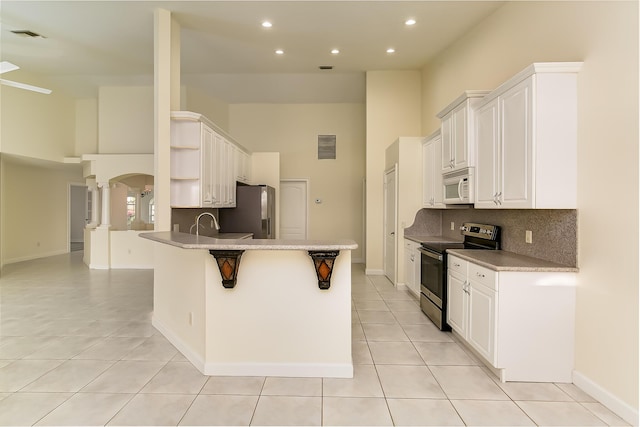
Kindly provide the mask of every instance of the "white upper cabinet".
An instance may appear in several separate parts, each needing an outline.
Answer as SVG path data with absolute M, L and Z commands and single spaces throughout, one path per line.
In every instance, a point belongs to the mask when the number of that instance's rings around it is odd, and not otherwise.
M 200 114 L 180 111 L 172 112 L 171 131 L 171 152 L 170 167 L 171 189 L 171 206 L 183 208 L 207 207 L 212 208 L 228 208 L 236 206 L 236 180 L 249 183 L 250 154 L 234 143 L 205 118 Z M 243 154 L 241 162 L 237 161 L 237 151 Z M 243 179 L 237 179 L 239 175 Z
M 423 182 L 423 208 L 444 208 L 443 197 L 443 184 L 441 168 L 442 148 L 442 140 L 440 131 L 438 131 L 423 140 L 422 150 L 423 162 L 422 160 Z
M 473 108 L 489 91 L 466 91 L 437 115 L 441 120 L 442 153 L 441 160 L 441 173 L 446 173 L 474 166 L 475 154 L 475 144 L 473 139 L 474 135 L 473 126 L 475 125 Z
M 582 63 L 536 63 L 524 70 L 489 94 L 477 105 L 475 113 L 475 139 L 477 144 L 476 163 L 476 208 L 506 208 L 575 209 L 577 196 L 577 75 Z

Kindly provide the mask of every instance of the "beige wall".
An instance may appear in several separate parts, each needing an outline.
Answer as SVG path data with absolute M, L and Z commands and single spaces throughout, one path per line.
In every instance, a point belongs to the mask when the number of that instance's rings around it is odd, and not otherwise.
M 382 274 L 383 268 L 383 180 L 385 165 L 385 149 L 400 136 L 421 136 L 420 115 L 421 110 L 420 99 L 421 77 L 419 71 L 375 71 L 367 72 L 366 85 L 366 242 L 366 268 L 368 273 Z
M 79 99 L 75 101 L 75 146 L 74 155 L 79 156 L 86 154 L 98 154 L 98 100 L 95 98 L 88 98 L 86 99 Z
M 2 220 L 2 264 L 43 257 L 67 252 L 69 239 L 68 208 L 68 183 L 84 183 L 80 166 L 64 168 L 60 165 L 48 167 L 11 160 L 2 155 L 2 186 L 0 190 L 3 210 L 0 216 Z
M 229 132 L 229 104 L 219 99 L 207 95 L 198 90 L 187 87 L 182 89 L 184 94 L 182 104 L 182 110 L 196 112 L 202 114 L 218 126 L 224 131 Z
M 11 72 L 11 79 L 18 81 L 54 89 L 53 94 L 47 95 L 11 87 L 3 86 L 1 92 L 2 115 L 0 124 L 1 140 L 1 152 L 39 159 L 57 161 L 61 162 L 65 156 L 73 156 L 75 149 L 74 145 L 75 135 L 75 102 L 58 91 L 45 80 L 36 76 L 19 70 Z
M 584 61 L 578 84 L 578 152 L 579 284 L 577 294 L 575 378 L 612 394 L 611 407 L 619 400 L 618 410 L 637 414 L 638 402 L 638 2 L 513 2 L 507 4 L 444 52 L 423 69 L 423 102 L 422 131 L 427 134 L 435 130 L 438 124 L 435 114 L 465 89 L 492 89 L 532 62 L 557 61 Z M 617 231 L 615 224 L 625 228 Z
M 98 101 L 98 150 L 100 154 L 145 154 L 154 152 L 154 92 L 152 86 L 100 87 Z
M 309 200 L 322 199 L 322 204 L 309 203 L 309 239 L 354 239 L 360 247 L 352 253 L 353 259 L 362 259 L 363 187 L 362 181 L 365 173 L 364 156 L 365 145 L 364 132 L 364 104 L 232 104 L 230 108 L 230 134 L 251 151 L 280 151 L 280 179 L 309 178 Z M 317 160 L 317 138 L 319 134 L 337 135 L 337 152 L 335 160 Z

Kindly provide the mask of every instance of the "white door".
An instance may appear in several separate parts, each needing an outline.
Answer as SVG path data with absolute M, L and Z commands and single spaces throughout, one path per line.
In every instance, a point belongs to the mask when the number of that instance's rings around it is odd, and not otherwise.
M 280 182 L 280 239 L 307 239 L 307 192 L 308 182 L 305 180 L 284 180 Z
M 383 226 L 384 232 L 384 248 L 383 252 L 384 262 L 384 274 L 395 286 L 396 282 L 396 241 L 396 224 L 397 220 L 396 215 L 397 208 L 396 185 L 397 180 L 396 175 L 396 169 L 395 167 L 385 173 L 384 184 L 384 222 Z

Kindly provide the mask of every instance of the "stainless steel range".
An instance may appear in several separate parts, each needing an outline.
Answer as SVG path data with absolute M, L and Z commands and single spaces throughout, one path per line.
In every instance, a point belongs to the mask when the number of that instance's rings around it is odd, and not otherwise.
M 447 289 L 447 249 L 473 249 L 496 250 L 500 249 L 500 227 L 495 225 L 464 223 L 460 228 L 465 241 L 458 243 L 422 243 L 421 251 L 421 290 L 420 303 L 422 311 L 442 330 L 451 330 L 446 323 Z

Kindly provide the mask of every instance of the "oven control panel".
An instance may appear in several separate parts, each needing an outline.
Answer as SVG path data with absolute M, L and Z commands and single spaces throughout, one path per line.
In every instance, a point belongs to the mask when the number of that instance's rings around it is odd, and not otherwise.
M 500 227 L 495 225 L 482 224 L 472 223 L 463 223 L 460 229 L 463 235 L 476 237 L 487 240 L 497 240 L 499 233 Z

